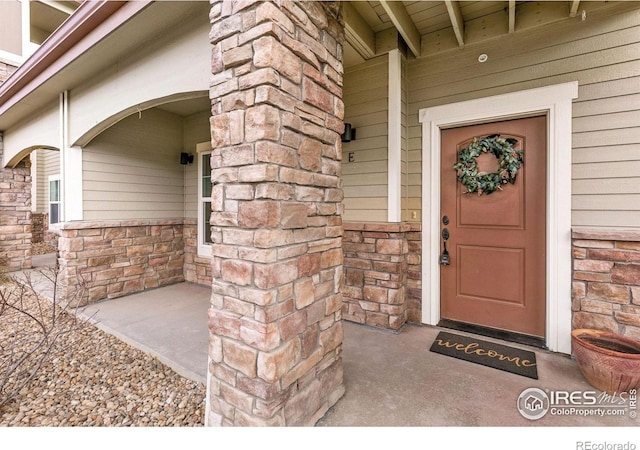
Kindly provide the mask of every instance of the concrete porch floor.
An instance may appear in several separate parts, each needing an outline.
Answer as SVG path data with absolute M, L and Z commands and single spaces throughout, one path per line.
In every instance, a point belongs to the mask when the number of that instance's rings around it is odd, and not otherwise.
M 408 325 L 398 334 L 343 321 L 344 327 L 343 359 L 346 394 L 316 425 L 326 427 L 473 427 L 477 426 L 508 427 L 546 426 L 551 427 L 638 427 L 640 420 L 624 416 L 547 415 L 535 422 L 522 417 L 516 407 L 517 399 L 523 390 L 534 386 L 547 391 L 595 391 L 584 379 L 575 361 L 567 356 L 533 348 L 523 347 L 536 353 L 539 379 L 535 380 L 430 352 L 429 348 L 441 327 Z M 189 283 L 181 283 L 116 299 L 102 301 L 82 308 L 80 312 L 98 327 L 132 345 L 154 355 L 181 375 L 199 382 L 205 383 L 208 354 L 207 312 L 211 291 L 208 287 Z
M 535 380 L 430 352 L 429 348 L 440 329 L 436 327 L 409 325 L 397 334 L 344 321 L 343 363 L 346 394 L 316 425 L 329 427 L 448 426 L 638 426 L 640 422 L 626 417 L 609 417 L 553 416 L 549 414 L 535 422 L 521 416 L 516 407 L 517 398 L 523 390 L 532 387 L 544 389 L 574 391 L 594 390 L 584 379 L 576 363 L 567 356 L 531 348 L 537 355 L 539 380 Z M 210 289 L 187 282 L 112 300 L 104 301 L 85 308 L 83 313 L 92 316 L 98 326 L 135 346 L 152 353 L 184 376 L 203 382 L 206 377 L 208 340 L 207 317 Z

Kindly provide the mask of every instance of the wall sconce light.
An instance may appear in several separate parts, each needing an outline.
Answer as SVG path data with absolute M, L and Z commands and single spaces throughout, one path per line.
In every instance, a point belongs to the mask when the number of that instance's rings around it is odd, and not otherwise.
M 185 152 L 182 152 L 180 155 L 180 164 L 183 165 L 187 165 L 193 163 L 194 159 L 194 156 L 189 154 Z
M 353 126 L 349 123 L 344 123 L 345 127 L 344 132 L 341 136 L 341 141 L 344 142 L 349 142 L 356 139 L 356 129 L 351 127 Z

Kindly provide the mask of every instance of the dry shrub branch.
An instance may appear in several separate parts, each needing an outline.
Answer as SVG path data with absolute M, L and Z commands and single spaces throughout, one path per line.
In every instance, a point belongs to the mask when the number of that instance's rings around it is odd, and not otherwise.
M 19 395 L 24 388 L 28 387 L 43 365 L 70 344 L 68 340 L 60 339 L 80 326 L 81 320 L 69 310 L 69 305 L 78 304 L 75 300 L 84 295 L 85 290 L 81 287 L 74 291 L 74 298 L 64 302 L 59 301 L 59 285 L 57 268 L 45 268 L 32 272 L 27 272 L 20 276 L 22 280 L 11 279 L 0 285 L 0 325 L 4 329 L 0 341 L 0 410 Z M 36 284 L 43 281 L 52 287 L 52 299 L 47 299 L 37 293 Z

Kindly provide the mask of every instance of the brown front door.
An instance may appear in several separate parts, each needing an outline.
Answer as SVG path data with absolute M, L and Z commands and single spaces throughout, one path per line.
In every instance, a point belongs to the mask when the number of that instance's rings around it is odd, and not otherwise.
M 447 228 L 450 237 L 446 243 L 451 265 L 441 265 L 441 318 L 453 321 L 539 337 L 545 337 L 546 287 L 545 266 L 546 186 L 546 117 L 542 116 L 461 127 L 442 131 L 441 202 L 441 219 L 447 216 L 448 224 L 441 220 L 441 229 Z M 489 195 L 468 194 L 464 185 L 458 181 L 453 166 L 457 161 L 458 150 L 466 146 L 475 137 L 485 137 L 495 134 L 518 140 L 515 149 L 524 149 L 524 162 L 517 174 L 515 184 L 507 184 Z M 497 160 L 493 155 L 483 154 L 477 160 L 480 171 L 496 172 Z

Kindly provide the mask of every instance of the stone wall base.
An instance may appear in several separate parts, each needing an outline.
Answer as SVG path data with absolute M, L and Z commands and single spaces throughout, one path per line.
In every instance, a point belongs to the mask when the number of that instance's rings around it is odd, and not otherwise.
M 58 234 L 49 230 L 49 217 L 48 213 L 31 213 L 32 243 L 45 243 L 54 247 L 57 247 L 58 242 Z
M 355 322 L 397 331 L 407 322 L 420 323 L 422 319 L 421 308 L 421 225 L 417 223 L 344 223 L 343 247 L 345 256 L 345 285 L 343 289 L 343 319 Z
M 610 229 L 598 229 L 574 228 L 572 234 L 573 241 L 572 328 L 594 328 L 614 332 L 640 341 L 640 231 L 636 230 L 631 231 Z
M 19 163 L 15 168 L 0 168 L 0 269 L 4 271 L 13 271 L 31 268 L 31 180 L 29 159 L 27 158 Z M 3 157 L 3 138 L 0 132 L 0 162 Z
M 345 256 L 345 285 L 343 289 L 343 319 L 355 322 L 397 331 L 406 323 L 422 323 L 421 236 L 421 225 L 417 223 L 345 223 L 343 245 Z M 640 231 L 629 230 L 596 229 L 574 228 L 573 233 L 573 259 L 572 328 L 594 328 L 607 330 L 640 340 Z
M 48 214 L 44 213 L 32 213 L 31 216 L 32 242 L 33 243 L 40 243 L 44 242 L 44 234 L 48 227 Z
M 99 222 L 72 222 L 63 224 L 60 231 L 59 248 L 60 271 L 63 278 L 63 298 L 69 298 L 82 284 L 86 289 L 86 296 L 81 303 L 88 303 L 107 298 L 115 298 L 154 288 L 184 281 L 184 260 L 183 219 L 175 220 L 150 220 Z
M 183 232 L 184 246 L 184 277 L 186 281 L 208 286 L 212 285 L 212 276 L 211 257 L 198 256 L 197 220 L 186 219 L 184 222 Z

